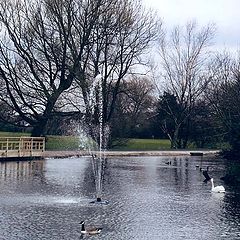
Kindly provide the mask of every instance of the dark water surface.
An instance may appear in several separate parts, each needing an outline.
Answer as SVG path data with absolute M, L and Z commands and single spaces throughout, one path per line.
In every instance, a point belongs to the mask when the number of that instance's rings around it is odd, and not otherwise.
M 226 239 L 231 240 L 240 239 L 240 188 L 227 186 L 219 178 L 224 175 L 226 170 L 223 160 L 205 157 L 181 157 L 177 158 L 161 157 L 136 157 L 108 159 L 104 179 L 103 198 L 109 201 L 109 205 L 103 206 L 89 204 L 90 200 L 95 199 L 95 187 L 92 172 L 91 158 L 48 159 L 43 161 L 27 162 L 8 162 L 0 163 L 0 239 L 9 240 L 33 240 L 38 239 L 45 240 L 69 240 L 80 239 L 80 221 L 85 220 L 86 226 L 92 225 L 103 227 L 101 234 L 97 236 L 84 236 L 83 239 L 126 240 L 132 239 L 137 240 L 177 240 L 181 239 L 188 240 L 213 240 Z M 224 185 L 226 189 L 226 194 L 211 193 L 211 183 L 203 183 L 204 177 L 196 165 L 204 167 L 210 166 L 209 175 L 214 177 L 216 185 Z M 165 164 L 168 160 L 172 160 L 172 165 Z

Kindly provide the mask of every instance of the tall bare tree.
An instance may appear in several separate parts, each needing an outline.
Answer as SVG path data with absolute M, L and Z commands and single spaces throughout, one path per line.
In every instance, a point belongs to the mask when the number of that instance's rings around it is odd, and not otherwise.
M 210 67 L 209 76 L 212 80 L 210 85 L 209 85 L 205 94 L 205 97 L 211 108 L 211 116 L 215 118 L 215 127 L 218 126 L 218 133 L 224 140 L 229 142 L 234 151 L 239 155 L 240 140 L 239 135 L 240 126 L 239 122 L 240 116 L 240 75 L 240 59 L 238 54 L 238 58 L 233 57 L 233 54 L 226 52 L 217 55 L 212 59 Z
M 44 134 L 48 119 L 54 115 L 56 111 L 55 107 L 59 98 L 62 93 L 70 88 L 83 59 L 84 49 L 88 43 L 94 24 L 98 15 L 98 11 L 101 0 L 89 2 L 90 1 L 60 0 L 14 1 L 1 1 L 0 8 L 1 38 L 0 43 L 0 73 L 5 85 L 4 94 L 0 95 L 4 101 L 15 110 L 16 114 L 33 126 L 32 136 Z M 72 48 L 69 48 L 73 44 L 75 45 L 76 57 L 73 59 L 70 55 Z M 78 23 L 81 18 L 81 24 Z
M 141 4 L 141 1 L 133 1 L 125 0 L 121 1 L 117 0 L 111 0 L 102 5 L 100 9 L 102 13 L 96 24 L 96 28 L 92 35 L 91 41 L 88 50 L 88 59 L 86 59 L 87 66 L 85 68 L 86 72 L 84 81 L 80 79 L 79 84 L 83 94 L 87 115 L 89 112 L 88 106 L 91 81 L 95 75 L 100 72 L 102 76 L 103 114 L 103 122 L 108 123 L 112 116 L 120 89 L 127 80 L 131 69 L 144 62 L 141 56 L 148 51 L 151 46 L 151 43 L 156 40 L 158 35 L 161 31 L 162 22 L 157 16 L 156 14 L 144 9 Z
M 0 75 L 4 85 L 1 97 L 15 112 L 19 116 L 33 127 L 32 135 L 44 134 L 48 119 L 65 110 L 71 101 L 72 108 L 82 112 L 90 117 L 89 97 L 94 77 L 101 71 L 102 77 L 102 83 L 104 108 L 104 121 L 108 121 L 112 114 L 120 83 L 133 65 L 139 62 L 140 57 L 154 39 L 161 24 L 154 15 L 144 11 L 139 1 L 99 0 L 95 1 L 81 0 L 46 0 L 26 1 L 2 0 L 0 6 L 0 21 L 1 25 L 0 50 Z M 82 105 L 74 103 L 72 96 L 78 94 Z
M 174 124 L 174 131 L 168 133 L 165 123 L 161 127 L 170 138 L 173 148 L 177 148 L 186 147 L 187 141 L 187 131 L 183 142 L 179 137 L 179 131 L 183 125 L 187 126 L 187 123 L 190 119 L 193 107 L 196 101 L 202 94 L 208 83 L 209 79 L 204 76 L 206 64 L 208 62 L 209 52 L 208 48 L 214 35 L 215 30 L 214 25 L 208 25 L 199 29 L 195 22 L 187 23 L 184 28 L 178 27 L 174 28 L 169 38 L 165 35 L 159 43 L 159 51 L 165 84 L 164 91 L 176 97 L 176 103 L 179 107 L 179 111 L 175 112 L 171 105 L 166 102 L 167 106 L 163 109 Z
M 114 113 L 113 121 L 111 121 L 114 128 L 114 137 L 125 137 L 127 136 L 132 137 L 136 137 L 136 133 L 140 131 L 144 132 L 144 128 L 147 128 L 149 122 L 148 117 L 152 114 L 154 107 L 155 100 L 154 93 L 154 85 L 150 80 L 145 77 L 134 76 L 129 78 L 127 82 L 121 85 L 120 89 L 121 89 L 117 99 L 117 105 L 118 111 Z

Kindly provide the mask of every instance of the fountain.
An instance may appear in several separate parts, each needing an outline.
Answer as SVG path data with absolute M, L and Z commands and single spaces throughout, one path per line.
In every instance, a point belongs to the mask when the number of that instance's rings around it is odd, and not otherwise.
M 102 81 L 102 77 L 99 73 L 94 79 L 89 95 L 89 99 L 87 108 L 88 114 L 88 120 L 84 122 L 86 122 L 86 131 L 92 140 L 88 140 L 88 150 L 92 158 L 92 163 L 95 182 L 96 190 L 96 199 L 90 203 L 104 204 L 108 204 L 108 201 L 102 201 L 102 185 L 104 173 L 104 169 L 106 160 L 105 151 L 107 146 L 109 134 L 110 130 L 108 124 L 104 123 L 103 114 L 103 100 Z M 79 132 L 81 133 L 81 136 L 84 136 L 82 128 Z

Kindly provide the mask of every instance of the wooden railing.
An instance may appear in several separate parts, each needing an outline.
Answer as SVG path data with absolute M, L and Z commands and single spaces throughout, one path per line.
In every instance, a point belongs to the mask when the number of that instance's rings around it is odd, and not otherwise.
M 43 137 L 0 137 L 0 158 L 17 157 L 40 157 L 42 156 L 44 151 L 45 151 L 45 138 Z

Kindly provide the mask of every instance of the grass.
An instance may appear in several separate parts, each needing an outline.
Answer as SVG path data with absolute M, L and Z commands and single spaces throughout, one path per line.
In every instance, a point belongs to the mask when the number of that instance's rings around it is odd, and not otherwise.
M 130 151 L 133 150 L 141 150 L 145 151 L 150 150 L 166 150 L 170 149 L 170 141 L 166 139 L 128 139 L 124 144 L 115 146 L 113 149 L 114 150 Z
M 50 135 L 46 137 L 46 150 L 78 150 L 79 148 L 79 141 L 78 137 L 72 136 L 56 136 Z
M 15 137 L 26 136 L 30 136 L 30 133 L 15 132 L 0 132 L 0 137 Z
M 125 143 L 116 146 L 111 150 L 120 150 L 124 151 L 139 150 L 165 150 L 170 149 L 170 141 L 165 139 L 128 139 L 128 140 L 123 142 Z M 79 138 L 75 136 L 66 136 L 48 135 L 46 138 L 46 150 L 78 150 L 79 148 Z M 0 132 L 0 137 L 11 137 L 30 136 L 30 134 L 28 133 L 14 132 Z
M 170 150 L 170 141 L 166 139 L 137 139 L 131 138 L 133 139 L 122 139 L 119 141 L 115 141 L 113 144 L 114 147 L 110 150 L 127 151 L 134 151 L 140 150 L 138 151 L 163 150 Z M 80 139 L 76 136 L 66 136 L 48 135 L 46 138 L 46 150 L 79 150 L 80 146 Z M 0 132 L 0 137 L 13 137 L 26 136 L 30 136 L 30 133 L 12 132 Z M 191 149 L 196 149 L 196 147 L 189 144 L 188 148 Z
M 166 150 L 170 149 L 170 141 L 165 139 L 128 139 L 128 140 L 124 142 L 124 144 L 119 145 L 115 146 L 112 150 L 127 151 L 140 150 L 144 151 L 151 150 Z M 46 149 L 49 150 L 78 150 L 79 148 L 79 140 L 77 137 L 71 136 L 47 136 L 46 141 Z

